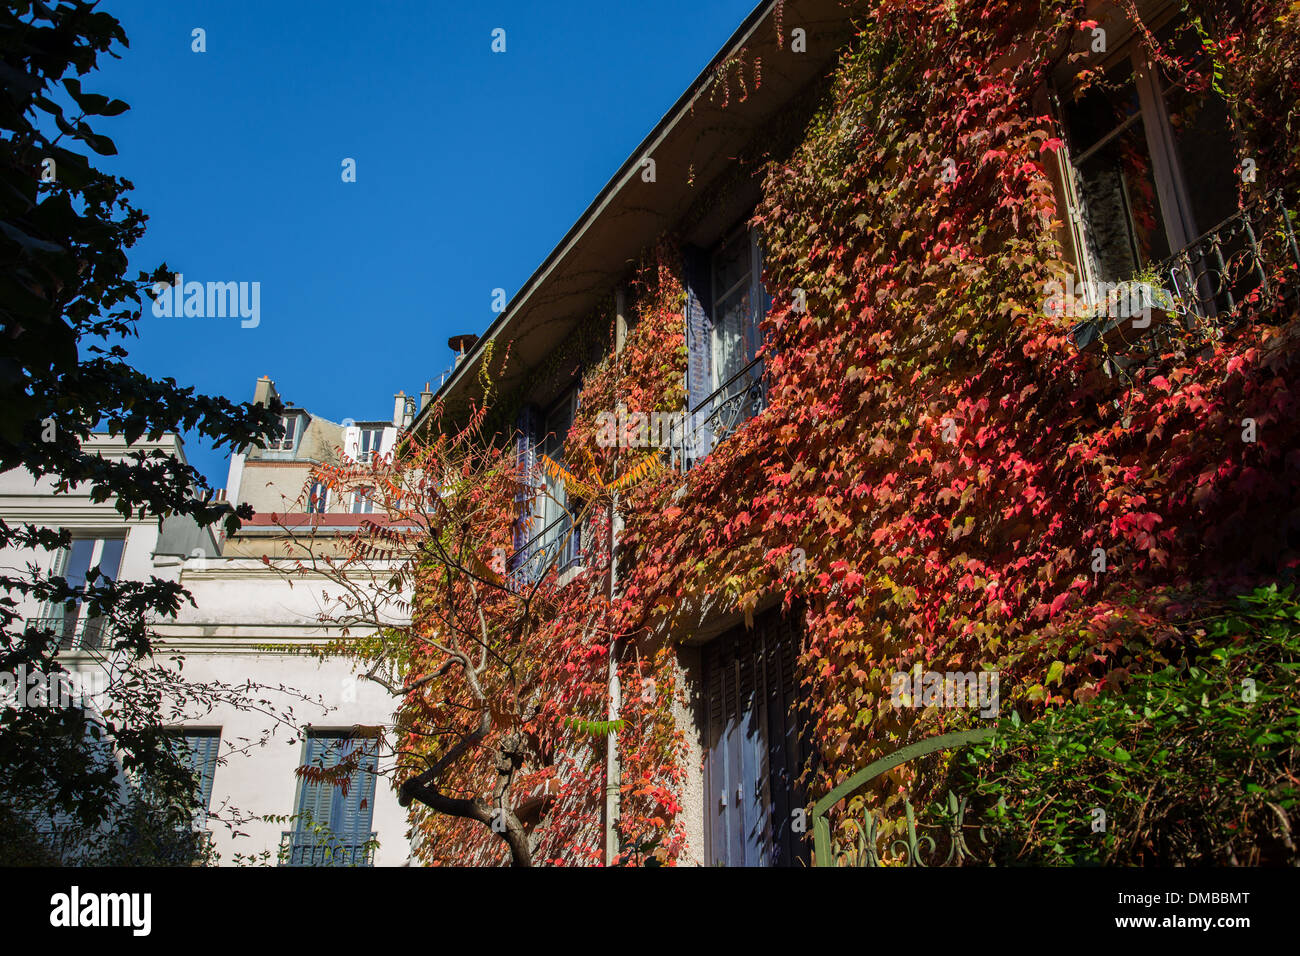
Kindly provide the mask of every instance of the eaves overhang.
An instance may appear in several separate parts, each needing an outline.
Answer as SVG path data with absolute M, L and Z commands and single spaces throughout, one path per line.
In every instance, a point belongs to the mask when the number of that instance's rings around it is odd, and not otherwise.
M 432 409 L 442 402 L 451 423 L 460 420 L 470 406 L 487 347 L 510 345 L 509 364 L 496 375 L 497 392 L 506 394 L 527 383 L 529 375 L 631 269 L 643 251 L 660 236 L 677 227 L 692 203 L 725 173 L 758 130 L 825 73 L 836 54 L 853 36 L 851 12 L 841 0 L 766 0 L 755 9 L 596 196 L 591 204 L 458 364 L 411 425 L 417 434 L 429 427 Z M 791 51 L 792 30 L 805 30 L 806 52 Z M 655 182 L 646 182 L 641 174 L 646 157 L 655 160 Z

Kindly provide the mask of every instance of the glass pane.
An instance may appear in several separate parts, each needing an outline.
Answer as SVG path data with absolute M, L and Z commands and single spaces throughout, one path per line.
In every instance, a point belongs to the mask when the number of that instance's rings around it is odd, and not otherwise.
M 1080 197 L 1084 210 L 1086 239 L 1103 281 L 1120 281 L 1127 279 L 1148 264 L 1165 259 L 1171 254 L 1147 145 L 1144 124 L 1140 121 L 1132 124 L 1078 166 Z
M 102 575 L 109 580 L 116 581 L 120 570 L 125 541 L 121 538 L 111 538 L 103 540 L 103 546 L 99 568 Z
M 1071 104 L 1066 118 L 1071 148 L 1075 155 L 1081 155 L 1110 133 L 1126 122 L 1134 119 L 1140 115 L 1140 102 L 1133 74 L 1132 62 L 1126 59 L 1107 74 L 1105 78 L 1091 87 Z
M 745 285 L 734 295 L 716 304 L 713 326 L 713 388 L 719 388 L 744 367 L 752 356 L 747 355 L 748 329 L 753 311 L 749 286 Z
M 750 270 L 750 237 L 748 231 L 742 230 L 723 242 L 713 255 L 713 283 L 712 292 L 716 302 L 732 293 L 737 284 L 748 278 Z
M 1195 222 L 1192 233 L 1195 238 L 1212 229 L 1234 214 L 1237 208 L 1237 161 L 1232 141 L 1226 104 L 1211 88 L 1197 93 L 1183 85 L 1166 90 L 1165 99 L 1176 148 Z
M 95 543 L 94 539 L 83 538 L 73 540 L 64 569 L 63 575 L 71 587 L 79 587 L 84 585 L 89 569 Z

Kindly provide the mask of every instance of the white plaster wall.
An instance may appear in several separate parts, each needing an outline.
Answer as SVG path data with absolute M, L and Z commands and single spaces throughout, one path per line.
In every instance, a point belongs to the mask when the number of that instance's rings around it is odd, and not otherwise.
M 197 727 L 220 727 L 222 739 L 219 762 L 213 778 L 212 819 L 209 826 L 222 865 L 232 865 L 235 854 L 253 855 L 269 849 L 273 862 L 284 830 L 293 826 L 253 819 L 230 828 L 221 821 L 234 819 L 236 809 L 243 815 L 289 815 L 295 813 L 297 789 L 295 770 L 302 763 L 304 744 L 294 736 L 294 728 L 277 722 L 272 713 L 292 713 L 293 723 L 303 729 L 347 729 L 358 725 L 390 727 L 394 701 L 386 691 L 369 681 L 356 681 L 350 663 L 339 659 L 318 661 L 311 657 L 236 651 L 210 653 L 187 642 L 176 642 L 184 646 L 168 645 L 184 655 L 183 673 L 191 683 L 218 681 L 237 686 L 251 680 L 262 686 L 248 696 L 269 701 L 268 713 L 223 705 L 210 713 L 192 709 L 177 723 Z M 389 777 L 381 775 L 376 782 L 372 824 L 379 842 L 374 861 L 377 866 L 402 866 L 409 860 L 405 811 L 399 805 Z M 391 770 L 392 759 L 381 754 L 379 771 Z M 308 703 L 290 691 L 296 691 L 321 703 Z
M 252 681 L 263 689 L 247 694 L 253 700 L 268 699 L 263 712 L 224 704 L 209 713 L 192 709 L 176 718 L 176 725 L 221 728 L 223 741 L 213 783 L 211 833 L 222 864 L 231 865 L 235 852 L 251 855 L 268 849 L 274 859 L 285 824 L 248 821 L 232 829 L 219 822 L 233 808 L 252 815 L 290 815 L 296 810 L 296 774 L 304 749 L 294 730 L 390 726 L 395 702 L 386 690 L 371 682 L 354 680 L 351 663 L 340 659 L 317 661 L 312 655 L 266 650 L 264 645 L 296 645 L 337 638 L 337 631 L 320 626 L 318 615 L 332 606 L 326 596 L 332 588 L 324 579 L 288 581 L 257 559 L 153 558 L 159 535 L 157 519 L 124 520 L 110 502 L 91 504 L 85 487 L 56 495 L 52 478 L 35 481 L 28 472 L 17 470 L 0 474 L 0 513 L 11 523 L 26 522 L 83 532 L 127 532 L 120 580 L 181 579 L 198 606 L 183 603 L 179 617 L 156 622 L 156 661 L 165 663 L 171 654 L 183 655 L 183 677 L 197 683 L 217 681 L 237 687 Z M 372 826 L 379 841 L 375 865 L 402 865 L 407 862 L 406 817 L 386 777 L 377 780 Z M 159 442 L 127 446 L 106 436 L 92 436 L 87 445 L 109 458 L 141 448 L 160 448 L 183 459 L 181 443 L 170 435 Z M 54 557 L 50 552 L 10 549 L 0 553 L 0 565 L 20 573 L 30 560 L 49 570 Z M 102 670 L 103 664 L 93 656 L 71 651 L 61 656 L 70 671 Z M 24 617 L 37 616 L 39 605 L 21 608 Z M 279 724 L 273 714 L 292 717 L 291 725 Z M 381 757 L 380 772 L 392 765 Z

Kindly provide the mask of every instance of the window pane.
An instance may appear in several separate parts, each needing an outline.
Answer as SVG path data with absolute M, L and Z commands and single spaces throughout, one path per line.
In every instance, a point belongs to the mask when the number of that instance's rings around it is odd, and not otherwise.
M 109 580 L 116 581 L 120 570 L 125 541 L 121 538 L 110 538 L 103 541 L 103 547 L 99 567 L 101 574 Z
M 713 295 L 720 300 L 733 292 L 735 286 L 748 278 L 750 270 L 750 236 L 747 230 L 742 229 L 720 245 L 713 257 Z
M 1195 94 L 1184 85 L 1166 90 L 1165 98 L 1179 161 L 1195 221 L 1192 236 L 1197 237 L 1210 230 L 1235 213 L 1237 206 L 1236 174 L 1235 169 L 1237 162 L 1231 136 L 1226 104 L 1211 88 Z
M 1071 104 L 1066 118 L 1071 147 L 1076 155 L 1081 155 L 1126 122 L 1136 119 L 1140 113 L 1140 104 L 1131 61 L 1126 59 Z
M 1165 259 L 1171 254 L 1147 145 L 1144 124 L 1140 121 L 1131 125 L 1079 165 L 1080 198 L 1084 208 L 1087 242 L 1103 281 L 1119 281 L 1127 279 L 1148 264 Z
M 749 286 L 745 285 L 733 295 L 719 302 L 715 309 L 715 316 L 713 328 L 713 355 L 714 389 L 719 388 L 744 367 L 751 357 L 747 353 L 748 328 L 753 311 Z
M 95 540 L 87 538 L 73 539 L 63 574 L 71 587 L 79 587 L 85 584 L 87 574 L 89 570 L 95 544 Z

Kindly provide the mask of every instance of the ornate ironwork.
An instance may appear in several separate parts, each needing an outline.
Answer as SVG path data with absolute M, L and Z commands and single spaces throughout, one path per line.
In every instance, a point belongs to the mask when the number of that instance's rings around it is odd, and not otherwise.
M 1283 290 L 1294 296 L 1300 292 L 1294 280 L 1300 268 L 1300 251 L 1282 194 L 1275 192 L 1244 208 L 1215 226 L 1157 267 L 1156 271 L 1177 299 L 1186 306 L 1185 318 L 1226 319 L 1235 312 L 1242 301 L 1258 291 L 1264 297 L 1272 295 L 1275 288 L 1289 272 L 1291 281 Z
M 506 561 L 507 577 L 519 589 L 540 580 L 554 565 L 559 573 L 576 563 L 579 557 L 579 529 L 574 526 L 572 516 L 567 512 L 530 537 L 526 544 L 514 552 Z
M 914 808 L 908 799 L 903 802 L 904 816 L 901 835 L 889 839 L 882 854 L 880 847 L 888 821 L 880 811 L 865 807 L 859 820 L 846 815 L 832 828 L 830 814 L 836 805 L 884 774 L 913 759 L 942 750 L 956 749 L 988 739 L 994 732 L 991 728 L 945 734 L 910 745 L 874 762 L 839 785 L 815 804 L 812 813 L 816 866 L 880 866 L 884 865 L 925 866 L 935 865 L 958 866 L 977 858 L 967 841 L 967 832 L 972 830 L 985 847 L 990 844 L 985 827 L 966 824 L 967 799 L 948 792 L 944 819 L 934 824 L 918 824 Z M 947 847 L 942 859 L 938 859 L 941 846 Z
M 1217 338 L 1240 321 L 1241 305 L 1253 296 L 1266 300 L 1276 294 L 1300 303 L 1300 251 L 1290 213 L 1280 192 L 1271 193 L 1227 218 L 1171 256 L 1151 269 L 1162 288 L 1150 289 L 1155 304 L 1143 302 L 1142 316 L 1112 313 L 1079 323 L 1071 333 L 1078 348 L 1085 349 L 1100 343 L 1156 346 L 1168 342 L 1175 331 L 1198 332 Z M 1175 314 L 1177 322 L 1167 320 L 1167 313 Z
M 755 359 L 741 369 L 675 423 L 670 430 L 669 452 L 673 468 L 683 473 L 707 456 L 714 448 L 737 430 L 739 426 L 765 408 L 767 397 L 761 359 Z
M 371 832 L 365 842 L 344 842 L 315 832 L 295 830 L 283 831 L 279 855 L 281 866 L 297 867 L 301 866 L 320 867 L 372 867 L 377 833 Z

